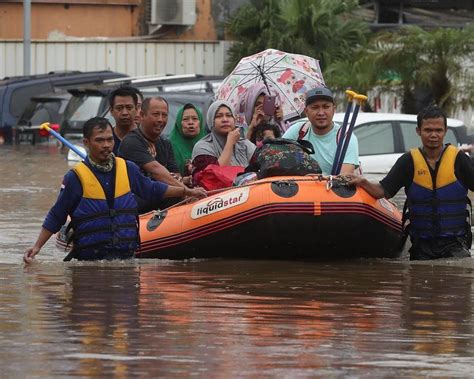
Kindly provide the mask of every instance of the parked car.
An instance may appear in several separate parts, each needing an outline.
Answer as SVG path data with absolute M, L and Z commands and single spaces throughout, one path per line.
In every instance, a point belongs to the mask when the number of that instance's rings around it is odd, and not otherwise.
M 173 75 L 161 76 L 155 75 L 120 78 L 105 81 L 104 84 L 113 86 L 126 85 L 138 88 L 148 88 L 153 87 L 159 91 L 170 92 L 186 91 L 197 92 L 215 92 L 224 79 L 224 76 L 216 75 L 188 74 L 184 74 L 182 75 Z
M 109 71 L 93 71 L 89 72 L 71 71 L 65 72 L 52 72 L 47 74 L 24 76 L 8 77 L 0 80 L 0 136 L 3 136 L 6 143 L 11 143 L 13 139 L 13 129 L 32 97 L 40 94 L 53 92 L 56 88 L 74 84 L 87 83 L 101 83 L 106 79 L 111 78 L 126 77 L 125 74 Z
M 419 137 L 416 133 L 416 115 L 406 114 L 374 113 L 361 113 L 358 114 L 354 129 L 354 134 L 358 137 L 360 161 L 363 173 L 387 173 L 402 154 L 408 151 L 412 148 L 420 146 L 421 142 Z M 472 143 L 470 137 L 467 134 L 467 129 L 461 120 L 448 118 L 448 130 L 445 139 L 445 143 L 450 143 L 456 146 Z M 344 113 L 335 113 L 333 120 L 342 124 L 344 117 Z
M 71 98 L 71 94 L 65 91 L 60 91 L 58 92 L 32 97 L 29 103 L 20 117 L 17 124 L 14 128 L 14 134 L 15 142 L 28 141 L 34 144 L 44 138 L 40 136 L 39 131 L 40 125 L 46 122 L 59 125 L 61 124 L 66 106 Z
M 111 91 L 120 86 L 132 86 L 140 89 L 145 98 L 155 96 L 161 96 L 167 100 L 170 108 L 167 126 L 163 132 L 163 136 L 168 136 L 174 125 L 178 108 L 187 103 L 192 103 L 201 109 L 204 115 L 214 98 L 214 91 L 222 77 L 208 77 L 192 75 L 193 76 L 161 77 L 143 79 L 134 79 L 130 78 L 123 80 L 118 79 L 108 81 L 104 85 L 94 86 L 81 86 L 67 89 L 72 96 L 66 108 L 63 121 L 59 132 L 66 138 L 82 138 L 82 127 L 85 121 L 92 117 L 99 116 L 107 117 L 114 126 L 114 121 L 109 112 L 109 106 L 108 97 Z

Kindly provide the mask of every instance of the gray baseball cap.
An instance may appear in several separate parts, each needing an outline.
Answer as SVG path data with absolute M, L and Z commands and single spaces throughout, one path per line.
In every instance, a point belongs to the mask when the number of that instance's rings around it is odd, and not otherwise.
M 307 106 L 313 102 L 318 99 L 322 99 L 330 101 L 334 103 L 334 96 L 332 92 L 326 87 L 316 87 L 311 89 L 306 92 L 306 96 L 305 105 Z

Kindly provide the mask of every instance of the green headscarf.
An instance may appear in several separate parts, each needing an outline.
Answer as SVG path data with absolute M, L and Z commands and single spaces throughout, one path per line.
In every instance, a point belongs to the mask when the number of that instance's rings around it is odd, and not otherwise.
M 170 140 L 173 148 L 174 156 L 180 172 L 183 176 L 186 161 L 191 159 L 192 150 L 197 141 L 198 141 L 207 134 L 203 120 L 203 115 L 199 108 L 189 103 L 186 104 L 178 110 L 174 127 L 170 135 Z M 182 120 L 185 106 L 189 108 L 189 106 L 196 110 L 199 119 L 200 131 L 198 135 L 193 138 L 188 138 L 183 135 L 182 128 Z

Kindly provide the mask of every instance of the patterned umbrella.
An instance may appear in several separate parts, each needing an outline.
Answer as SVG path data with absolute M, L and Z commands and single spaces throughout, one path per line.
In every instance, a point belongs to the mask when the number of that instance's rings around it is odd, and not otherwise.
M 226 77 L 217 92 L 217 99 L 227 100 L 231 103 L 238 114 L 242 112 L 241 104 L 246 92 L 254 83 L 263 82 L 270 94 L 277 97 L 277 101 L 282 108 L 285 121 L 301 117 L 305 106 L 305 92 L 313 87 L 325 85 L 318 61 L 313 58 L 304 55 L 292 54 L 272 49 L 268 49 L 253 55 L 242 58 L 230 75 Z

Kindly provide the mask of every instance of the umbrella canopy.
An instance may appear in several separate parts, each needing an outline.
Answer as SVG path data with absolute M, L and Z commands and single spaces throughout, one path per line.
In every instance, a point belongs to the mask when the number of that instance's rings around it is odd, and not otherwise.
M 264 84 L 266 92 L 277 97 L 277 104 L 281 105 L 284 115 L 283 120 L 290 120 L 301 116 L 305 106 L 305 92 L 311 88 L 325 85 L 318 61 L 312 57 L 296 54 L 292 54 L 272 49 L 268 49 L 253 55 L 242 58 L 230 75 L 226 77 L 217 92 L 217 99 L 226 100 L 230 102 L 238 115 L 246 112 L 244 101 L 248 98 L 247 93 L 258 84 Z

